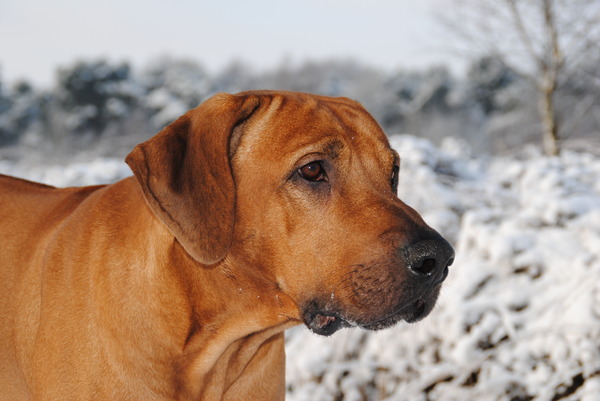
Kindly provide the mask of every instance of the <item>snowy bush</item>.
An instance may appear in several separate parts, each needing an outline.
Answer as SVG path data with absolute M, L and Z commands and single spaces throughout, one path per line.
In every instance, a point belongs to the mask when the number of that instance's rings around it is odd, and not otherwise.
M 287 342 L 288 362 L 288 401 L 365 400 L 461 400 L 597 400 L 600 393 L 600 214 L 600 159 L 589 155 L 566 152 L 559 160 L 533 154 L 521 161 L 501 158 L 488 160 L 471 157 L 462 144 L 454 141 L 446 143 L 442 151 L 425 141 L 406 136 L 391 139 L 403 158 L 400 179 L 400 196 L 422 213 L 426 220 L 454 242 L 458 254 L 437 307 L 429 318 L 415 325 L 402 324 L 382 332 L 368 333 L 357 330 L 342 331 L 331 338 L 321 338 L 301 328 L 289 331 Z
M 600 388 L 600 181 L 600 157 L 565 151 L 561 158 L 546 158 L 535 152 L 524 152 L 521 159 L 473 157 L 463 142 L 446 141 L 440 150 L 421 138 L 391 137 L 391 143 L 402 156 L 399 195 L 419 211 L 429 223 L 449 238 L 455 245 L 457 257 L 436 308 L 428 318 L 415 325 L 401 324 L 379 333 L 347 328 L 327 338 L 314 335 L 302 326 L 287 332 L 287 400 L 292 401 L 432 400 L 449 401 L 599 400 Z M 34 168 L 0 162 L 0 171 L 64 186 L 113 181 L 131 173 L 121 160 L 101 159 L 87 164 Z
M 92 62 L 79 62 L 70 67 L 59 71 L 59 88 L 57 96 L 60 100 L 61 105 L 68 113 L 67 127 L 76 132 L 91 132 L 98 136 L 103 132 L 109 123 L 122 119 L 128 115 L 141 93 L 141 89 L 130 79 L 131 71 L 127 64 L 112 65 L 105 61 L 96 61 Z
M 17 143 L 22 135 L 33 125 L 41 119 L 43 99 L 39 94 L 35 93 L 34 89 L 26 82 L 21 82 L 13 86 L 12 90 L 4 90 L 0 84 L 0 146 L 11 145 Z
M 196 106 L 210 94 L 211 86 L 208 75 L 200 65 L 191 61 L 164 58 L 151 65 L 141 77 L 148 93 L 145 99 L 145 106 L 150 112 L 153 124 L 159 129 L 173 121 L 188 110 Z

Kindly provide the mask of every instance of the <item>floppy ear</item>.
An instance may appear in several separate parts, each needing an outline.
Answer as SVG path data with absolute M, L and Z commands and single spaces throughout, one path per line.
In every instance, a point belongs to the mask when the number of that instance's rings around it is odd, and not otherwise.
M 152 210 L 167 226 L 188 253 L 195 259 L 204 264 L 213 264 L 224 258 L 231 244 L 235 217 L 235 189 L 229 156 L 230 136 L 235 127 L 249 117 L 259 105 L 258 97 L 250 95 L 239 96 L 220 94 L 212 97 L 196 108 L 188 112 L 150 139 L 136 146 L 126 159 L 142 188 L 147 202 Z

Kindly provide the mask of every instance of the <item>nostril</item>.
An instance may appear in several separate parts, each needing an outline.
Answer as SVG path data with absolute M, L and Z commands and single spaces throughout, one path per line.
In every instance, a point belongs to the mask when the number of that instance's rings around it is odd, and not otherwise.
M 432 258 L 428 258 L 424 260 L 423 259 L 422 263 L 410 267 L 413 271 L 419 274 L 426 275 L 430 275 L 435 271 L 436 267 L 436 260 Z
M 418 241 L 411 244 L 402 249 L 406 264 L 412 273 L 424 277 L 426 277 L 436 283 L 442 282 L 446 277 L 448 273 L 448 267 L 454 262 L 454 251 L 448 242 L 439 236 L 439 238 L 427 239 Z
M 445 267 L 441 273 L 435 278 L 434 285 L 440 284 L 445 281 L 446 278 L 448 277 L 449 271 L 448 267 Z

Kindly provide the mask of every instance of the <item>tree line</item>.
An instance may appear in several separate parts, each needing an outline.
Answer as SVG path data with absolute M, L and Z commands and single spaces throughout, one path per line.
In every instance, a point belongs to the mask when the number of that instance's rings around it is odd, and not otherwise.
M 133 144 L 155 133 L 183 113 L 217 92 L 236 92 L 253 89 L 273 89 L 303 91 L 332 96 L 346 96 L 360 101 L 377 119 L 388 134 L 409 133 L 438 142 L 447 137 L 461 138 L 470 144 L 474 151 L 492 153 L 512 151 L 528 143 L 541 144 L 544 122 L 539 117 L 535 83 L 511 67 L 498 55 L 485 55 L 473 61 L 464 77 L 456 77 L 444 65 L 420 71 L 384 71 L 354 60 L 331 60 L 292 65 L 285 62 L 273 70 L 258 72 L 241 62 L 234 62 L 220 72 L 211 74 L 197 61 L 167 58 L 160 59 L 141 69 L 135 69 L 126 62 L 117 63 L 106 60 L 82 60 L 58 70 L 52 89 L 41 89 L 26 81 L 10 83 L 0 81 L 0 146 L 15 157 L 33 150 L 62 157 L 84 150 L 98 155 L 121 154 Z M 564 77 L 554 95 L 558 116 L 569 121 L 569 130 L 561 140 L 579 141 L 598 138 L 600 130 L 600 111 L 592 106 L 600 104 L 600 85 L 591 84 L 582 73 Z M 586 72 L 600 76 L 600 65 L 585 65 Z

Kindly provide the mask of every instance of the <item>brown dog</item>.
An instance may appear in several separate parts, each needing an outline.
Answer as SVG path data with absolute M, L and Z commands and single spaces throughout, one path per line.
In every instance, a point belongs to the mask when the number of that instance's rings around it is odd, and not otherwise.
M 375 330 L 388 327 L 401 320 L 412 322 L 426 316 L 433 307 L 453 256 L 453 249 L 410 208 L 395 196 L 400 162 L 377 123 L 356 101 L 297 93 L 249 92 L 236 95 L 216 95 L 134 149 L 126 160 L 136 175 L 108 186 L 58 189 L 9 177 L 0 176 L 0 400 L 280 400 L 284 398 L 284 329 L 303 322 L 316 333 L 327 335 L 349 325 Z

